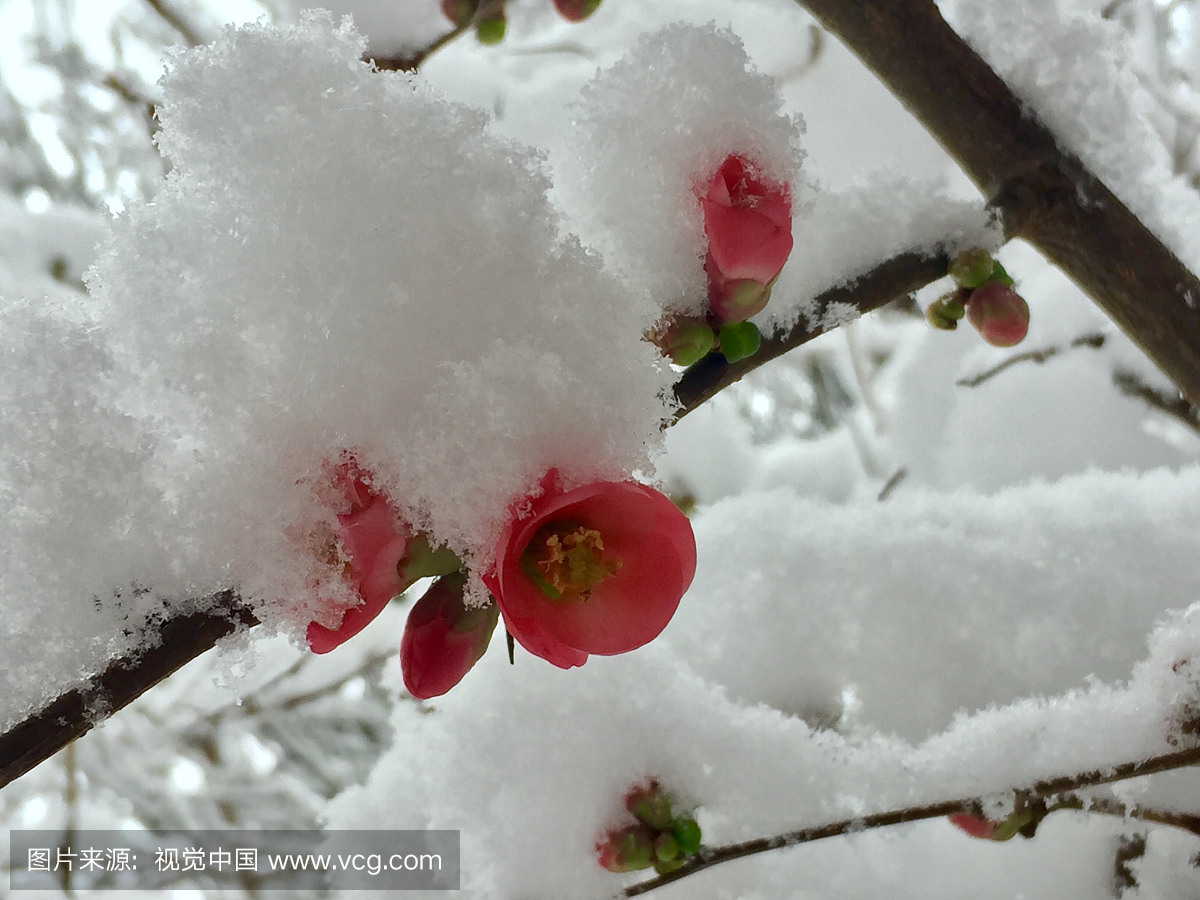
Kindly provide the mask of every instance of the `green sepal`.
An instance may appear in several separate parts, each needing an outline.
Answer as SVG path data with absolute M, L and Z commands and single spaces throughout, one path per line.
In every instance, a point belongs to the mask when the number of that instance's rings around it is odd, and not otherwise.
M 949 264 L 948 273 L 960 287 L 971 289 L 981 286 L 994 278 L 994 268 L 996 264 L 988 252 L 980 248 L 971 248 L 958 253 Z
M 695 854 L 699 849 L 702 838 L 700 828 L 694 819 L 682 817 L 673 821 L 670 827 L 670 832 L 678 846 L 681 854 L 686 857 Z
M 475 26 L 476 39 L 483 45 L 495 45 L 501 43 L 505 37 L 506 27 L 506 19 L 502 14 L 497 17 L 478 21 Z
M 761 344 L 761 335 L 757 327 L 749 321 L 722 325 L 718 337 L 720 350 L 728 362 L 732 363 L 753 356 L 758 350 Z
M 1015 282 L 1000 263 L 999 261 L 995 261 L 990 276 L 985 283 L 998 282 L 1010 287 L 1014 286 Z
M 1015 812 L 1002 822 L 998 824 L 990 837 L 994 841 L 1007 841 L 1016 835 L 1021 829 L 1032 821 L 1034 815 L 1028 811 L 1019 813 Z
M 684 861 L 678 858 L 670 861 L 655 861 L 654 868 L 657 873 L 661 875 L 666 875 L 680 868 L 684 865 Z
M 674 364 L 685 368 L 693 365 L 708 355 L 715 345 L 715 336 L 708 324 L 702 321 L 689 321 L 680 324 L 677 331 L 670 336 L 671 343 L 669 354 Z
M 399 574 L 408 586 L 422 578 L 449 575 L 464 569 L 462 561 L 456 554 L 447 547 L 431 548 L 428 538 L 423 534 L 418 534 L 409 544 L 404 557 L 399 567 Z

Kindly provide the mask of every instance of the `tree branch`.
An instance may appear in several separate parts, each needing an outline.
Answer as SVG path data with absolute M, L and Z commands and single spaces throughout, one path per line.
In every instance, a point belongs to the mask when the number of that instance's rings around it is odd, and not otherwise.
M 817 322 L 835 303 L 855 308 L 862 314 L 875 310 L 946 275 L 949 261 L 945 255 L 925 256 L 915 252 L 906 252 L 885 261 L 847 285 L 831 288 L 814 298 Z M 824 333 L 820 328 L 810 328 L 806 319 L 783 334 L 764 338 L 758 352 L 753 356 L 731 364 L 720 353 L 713 353 L 686 371 L 675 385 L 674 391 L 680 406 L 673 421 L 678 420 L 755 369 Z
M 933 0 L 797 0 L 877 74 L 961 166 L 1004 217 L 1006 229 L 1030 242 L 1071 277 L 1193 402 L 1200 401 L 1200 308 L 1200 280 L 1074 155 L 1059 145 L 1051 132 L 1037 120 L 990 67 L 943 20 Z
M 1137 374 L 1127 371 L 1119 370 L 1113 373 L 1113 383 L 1123 394 L 1141 399 L 1152 407 L 1170 415 L 1194 431 L 1200 432 L 1200 411 L 1180 395 L 1172 396 L 1157 389 L 1146 383 Z
M 159 642 L 136 655 L 114 659 L 104 671 L 88 680 L 85 684 L 58 697 L 49 705 L 0 736 L 0 789 L 90 730 L 97 723 L 128 704 L 161 680 L 235 631 L 258 624 L 256 617 L 233 593 L 226 591 L 216 597 L 222 609 L 176 616 L 165 621 L 155 630 Z
M 624 892 L 625 897 L 634 897 L 719 864 L 757 854 L 839 835 L 945 816 L 962 812 L 972 813 L 979 808 L 981 798 L 973 797 L 899 809 L 834 822 L 715 848 L 703 848 L 675 871 L 629 886 Z M 1086 788 L 1144 776 L 1200 763 L 1200 745 L 1136 762 L 1128 762 L 1106 768 L 1040 781 L 1015 791 L 1017 806 L 1027 805 L 1033 801 Z M 1200 821 L 1199 817 L 1161 813 L 1155 819 L 1146 814 L 1137 817 L 1193 830 Z

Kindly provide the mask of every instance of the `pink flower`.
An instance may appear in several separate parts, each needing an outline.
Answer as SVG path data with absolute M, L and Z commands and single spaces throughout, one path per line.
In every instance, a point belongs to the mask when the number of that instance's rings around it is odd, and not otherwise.
M 494 604 L 484 608 L 467 609 L 462 601 L 466 578 L 464 573 L 457 573 L 439 578 L 413 607 L 409 615 L 400 645 L 400 662 L 405 685 L 409 693 L 417 699 L 428 699 L 446 693 L 458 683 L 483 655 L 487 648 L 498 618 L 498 610 Z
M 791 198 L 788 186 L 759 180 L 752 164 L 744 157 L 734 154 L 727 157 L 709 181 L 704 195 L 700 198 L 708 247 L 704 268 L 708 276 L 710 309 L 721 322 L 741 322 L 760 312 L 769 300 L 771 286 L 785 263 L 793 247 Z
M 349 505 L 349 511 L 338 515 L 338 542 L 347 561 L 345 575 L 357 592 L 362 603 L 347 610 L 337 628 L 331 629 L 315 622 L 309 624 L 306 634 L 308 645 L 315 654 L 327 653 L 360 631 L 383 610 L 389 601 L 406 587 L 398 569 L 412 538 L 411 532 L 395 513 L 385 497 L 371 489 L 357 465 L 351 460 L 336 467 L 332 478 Z
M 966 308 L 966 318 L 988 344 L 999 347 L 1011 347 L 1021 342 L 1027 334 L 1030 318 L 1030 312 L 1026 301 L 1010 287 L 1000 282 L 990 282 L 972 291 L 967 299 Z
M 481 578 L 496 598 L 510 635 L 530 652 L 562 668 L 583 665 L 589 654 L 614 655 L 638 648 L 654 638 L 665 628 L 693 577 L 696 563 L 695 541 L 687 517 L 664 495 L 636 482 L 597 482 L 567 491 L 561 489 L 555 469 L 542 478 L 542 494 L 529 502 L 527 512 L 508 521 L 495 550 L 494 567 Z

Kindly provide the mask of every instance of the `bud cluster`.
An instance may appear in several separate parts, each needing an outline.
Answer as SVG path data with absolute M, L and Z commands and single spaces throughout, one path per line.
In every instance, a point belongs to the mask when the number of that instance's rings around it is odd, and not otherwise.
M 648 336 L 677 366 L 690 366 L 717 350 L 731 363 L 755 355 L 761 343 L 761 334 L 749 319 L 764 309 L 781 270 L 793 247 L 791 198 L 789 186 L 764 179 L 753 162 L 739 154 L 730 154 L 708 179 L 699 200 L 708 244 L 703 267 L 708 280 L 708 308 L 703 316 L 667 316 Z
M 480 44 L 491 45 L 501 43 L 505 36 L 507 24 L 505 5 L 506 0 L 441 0 L 441 9 L 446 18 L 459 28 L 473 27 Z M 568 22 L 579 22 L 589 17 L 599 7 L 601 0 L 552 0 L 556 11 Z
M 1021 342 L 1027 334 L 1030 315 L 1027 303 L 1013 288 L 1013 280 L 998 261 L 982 248 L 972 248 L 959 253 L 950 263 L 948 273 L 956 282 L 957 288 L 932 303 L 926 311 L 926 319 L 936 328 L 953 331 L 964 316 L 988 344 L 999 347 L 1011 347 Z
M 1038 826 L 1050 811 L 1043 800 L 1036 800 L 1026 803 L 1018 802 L 1017 808 L 1002 820 L 988 819 L 978 807 L 971 812 L 966 812 L 949 815 L 948 819 L 953 825 L 969 835 L 976 838 L 1001 842 L 1009 840 L 1019 834 L 1024 838 L 1032 838 Z
M 701 841 L 701 830 L 692 815 L 673 812 L 671 801 L 657 780 L 637 785 L 626 792 L 625 807 L 637 819 L 636 823 L 608 831 L 595 845 L 599 864 L 612 872 L 623 873 L 652 867 L 660 874 L 671 872 L 683 865 L 685 860 L 698 852 Z

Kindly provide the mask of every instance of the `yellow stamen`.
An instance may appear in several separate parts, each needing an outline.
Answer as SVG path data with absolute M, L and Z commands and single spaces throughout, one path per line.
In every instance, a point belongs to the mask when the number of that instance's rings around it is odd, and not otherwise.
M 604 545 L 602 536 L 598 530 L 572 524 L 561 524 L 541 529 L 527 547 L 526 553 L 545 585 L 563 598 L 587 600 L 595 587 L 615 574 L 623 564 L 619 558 L 606 559 L 603 555 Z

